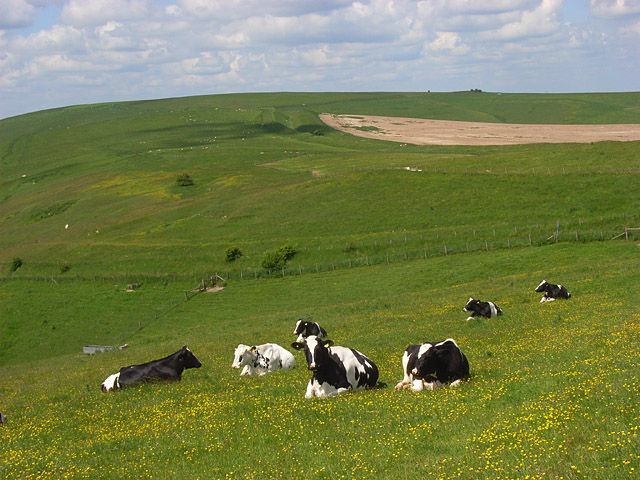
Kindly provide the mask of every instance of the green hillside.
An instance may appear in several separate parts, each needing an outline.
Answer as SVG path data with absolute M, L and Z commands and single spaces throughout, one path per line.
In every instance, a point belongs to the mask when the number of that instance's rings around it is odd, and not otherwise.
M 296 93 L 221 95 L 67 107 L 0 120 L 0 410 L 8 419 L 0 429 L 0 478 L 289 478 L 632 478 L 638 471 L 640 305 L 638 231 L 619 237 L 626 227 L 640 227 L 640 142 L 484 147 L 413 146 L 354 137 L 328 128 L 317 118 L 321 112 L 518 123 L 640 123 L 640 93 L 594 94 L 504 94 L 480 92 L 426 93 Z M 305 315 L 322 324 L 336 343 L 359 349 L 378 363 L 384 388 L 322 401 L 303 400 L 308 377 L 303 354 L 296 353 L 297 369 L 259 378 L 241 378 L 230 368 L 235 345 L 275 342 L 288 348 L 295 320 Z M 473 376 L 458 389 L 429 392 L 392 392 L 402 375 L 401 356 L 408 344 L 454 337 L 469 359 Z M 119 367 L 165 356 L 188 343 L 204 367 L 185 372 L 182 383 L 145 385 L 105 395 L 98 385 Z M 496 302 L 506 313 L 498 319 L 466 322 L 462 307 L 470 296 Z M 533 289 L 543 279 L 567 285 L 574 298 L 543 305 Z M 265 268 L 263 259 L 284 246 L 296 252 L 284 266 Z M 92 356 L 81 356 L 83 344 L 124 345 L 131 348 Z M 217 273 L 225 279 L 223 291 L 200 293 L 192 289 Z M 228 248 L 237 247 L 243 255 L 230 263 Z M 176 180 L 187 173 L 194 185 L 182 186 Z

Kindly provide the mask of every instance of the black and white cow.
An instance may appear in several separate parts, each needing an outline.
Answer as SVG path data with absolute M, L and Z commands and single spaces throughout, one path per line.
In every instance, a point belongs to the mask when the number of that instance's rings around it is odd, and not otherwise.
M 320 338 L 327 338 L 327 332 L 316 322 L 309 322 L 302 319 L 299 319 L 293 332 L 294 335 L 298 335 L 296 342 L 300 343 L 304 341 L 304 339 L 311 335 L 314 335 Z
M 330 340 L 324 340 L 312 334 L 301 342 L 295 342 L 290 345 L 297 350 L 304 349 L 309 369 L 313 374 L 306 391 L 305 398 L 309 399 L 315 396 L 319 398 L 327 398 L 351 390 L 357 390 L 376 386 L 379 375 L 378 369 L 374 362 L 355 349 L 339 346 L 333 346 L 334 342 Z
M 557 298 L 562 298 L 567 299 L 571 297 L 571 295 L 564 286 L 549 283 L 545 280 L 543 280 L 534 291 L 539 292 L 544 292 L 544 295 L 539 303 L 543 303 L 553 301 Z
M 469 365 L 466 357 L 452 338 L 438 343 L 428 342 L 407 346 L 402 359 L 404 374 L 403 380 L 397 384 L 394 390 L 411 389 L 416 392 L 426 389 L 433 390 L 446 385 L 455 386 L 459 385 L 463 379 L 469 375 Z
M 240 374 L 241 376 L 250 375 L 263 375 L 281 369 L 289 370 L 294 368 L 295 364 L 295 359 L 292 353 L 277 344 L 269 343 L 257 346 L 250 346 L 241 344 L 236 348 L 232 368 L 237 369 L 244 366 Z
M 502 310 L 493 302 L 484 302 L 470 298 L 467 303 L 463 309 L 463 311 L 467 312 L 471 312 L 471 315 L 466 319 L 469 320 L 476 316 L 480 316 L 488 318 L 493 318 L 497 316 L 502 314 Z
M 181 350 L 164 358 L 137 365 L 133 365 L 121 368 L 118 373 L 109 376 L 101 385 L 102 390 L 106 392 L 142 382 L 156 380 L 180 380 L 183 370 L 191 368 L 199 368 L 202 364 L 185 345 Z

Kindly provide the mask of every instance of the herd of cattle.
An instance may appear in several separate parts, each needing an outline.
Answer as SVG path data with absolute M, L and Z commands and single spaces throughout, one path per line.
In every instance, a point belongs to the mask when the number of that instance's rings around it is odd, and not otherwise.
M 304 398 L 325 398 L 348 391 L 374 387 L 378 385 L 379 372 L 375 363 L 356 349 L 333 345 L 333 341 L 326 339 L 327 333 L 318 323 L 298 320 L 293 333 L 298 338 L 290 346 L 296 350 L 304 350 L 308 367 L 312 374 Z M 456 386 L 469 375 L 469 362 L 453 338 L 442 341 L 410 345 L 405 349 L 402 359 L 404 377 L 393 390 L 411 389 L 417 392 L 427 389 L 431 390 L 447 385 Z M 118 373 L 109 376 L 101 385 L 104 392 L 149 380 L 161 380 L 180 379 L 184 369 L 201 367 L 201 363 L 185 345 L 181 350 L 164 358 L 138 365 L 133 365 L 121 368 Z M 243 368 L 240 375 L 262 375 L 282 369 L 287 370 L 293 369 L 295 364 L 294 354 L 277 344 L 269 343 L 257 346 L 238 345 L 232 365 L 233 370 Z M 503 312 L 494 302 L 483 302 L 470 298 L 462 311 L 471 312 L 470 321 L 475 315 L 492 319 Z M 542 281 L 535 291 L 545 293 L 540 303 L 552 301 L 558 298 L 570 298 L 570 293 L 562 286 Z

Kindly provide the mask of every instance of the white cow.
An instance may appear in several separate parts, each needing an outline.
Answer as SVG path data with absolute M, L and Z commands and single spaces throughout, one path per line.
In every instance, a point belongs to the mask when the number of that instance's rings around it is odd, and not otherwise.
M 232 366 L 233 369 L 238 369 L 243 366 L 244 367 L 240 375 L 263 375 L 281 369 L 289 370 L 294 368 L 295 364 L 295 359 L 292 353 L 277 344 L 268 343 L 257 346 L 251 346 L 239 344 L 235 351 L 235 357 Z

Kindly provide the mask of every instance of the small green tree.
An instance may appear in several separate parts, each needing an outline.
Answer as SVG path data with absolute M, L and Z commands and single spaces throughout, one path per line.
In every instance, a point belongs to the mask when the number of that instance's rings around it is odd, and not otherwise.
M 266 270 L 274 270 L 284 268 L 286 261 L 281 252 L 277 251 L 271 251 L 265 253 L 262 260 L 261 265 Z
M 297 253 L 296 246 L 291 244 L 285 244 L 278 249 L 278 251 L 282 256 L 284 258 L 285 262 L 291 259 Z
M 182 173 L 177 177 L 176 182 L 178 186 L 189 186 L 194 185 L 194 183 L 190 176 L 186 173 Z
M 231 247 L 226 250 L 225 256 L 226 262 L 232 262 L 243 256 L 243 254 L 239 248 L 237 247 Z
M 10 269 L 11 273 L 15 272 L 16 271 L 23 265 L 23 261 L 18 257 L 14 257 L 10 265 Z

